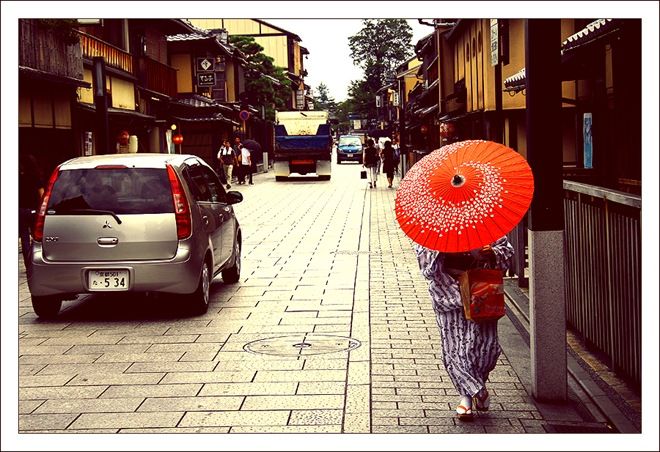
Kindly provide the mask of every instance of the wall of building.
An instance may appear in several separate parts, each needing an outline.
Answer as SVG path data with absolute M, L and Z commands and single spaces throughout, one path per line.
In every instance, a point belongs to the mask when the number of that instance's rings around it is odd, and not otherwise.
M 177 70 L 177 91 L 180 93 L 192 93 L 193 91 L 192 68 L 190 54 L 172 54 L 170 57 L 170 66 Z
M 288 60 L 287 35 L 282 35 L 280 36 L 255 36 L 255 41 L 261 45 L 264 49 L 263 53 L 272 58 L 273 58 L 275 66 L 282 67 L 288 69 L 289 65 Z M 299 55 L 299 49 L 297 54 Z

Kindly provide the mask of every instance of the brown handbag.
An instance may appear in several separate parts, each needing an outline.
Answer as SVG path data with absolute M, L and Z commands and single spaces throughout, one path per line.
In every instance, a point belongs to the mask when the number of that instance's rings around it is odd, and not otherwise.
M 465 316 L 468 320 L 479 322 L 495 321 L 505 315 L 505 307 L 503 285 L 503 272 L 500 270 L 482 269 L 471 269 L 461 274 L 458 278 Z

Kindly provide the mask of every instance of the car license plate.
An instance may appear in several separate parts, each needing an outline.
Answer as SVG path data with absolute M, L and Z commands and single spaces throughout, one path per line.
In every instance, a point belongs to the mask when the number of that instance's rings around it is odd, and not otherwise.
M 90 291 L 120 291 L 129 289 L 129 270 L 90 270 L 88 273 L 88 286 Z

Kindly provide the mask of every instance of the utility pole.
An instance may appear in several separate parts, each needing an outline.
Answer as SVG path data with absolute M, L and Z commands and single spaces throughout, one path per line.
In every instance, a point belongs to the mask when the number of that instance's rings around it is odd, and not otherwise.
M 527 158 L 535 177 L 535 191 L 529 214 L 530 280 L 530 338 L 532 394 L 536 400 L 561 403 L 566 400 L 567 388 L 566 327 L 564 295 L 563 232 L 564 227 L 562 166 L 563 162 L 561 124 L 561 31 L 559 19 L 525 19 L 526 110 L 527 128 Z

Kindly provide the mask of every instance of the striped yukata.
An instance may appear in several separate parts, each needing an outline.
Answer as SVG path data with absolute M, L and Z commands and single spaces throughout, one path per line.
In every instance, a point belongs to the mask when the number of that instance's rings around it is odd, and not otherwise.
M 446 255 L 438 251 L 428 249 L 415 243 L 414 247 L 422 274 L 429 282 L 429 289 L 442 341 L 443 363 L 455 387 L 461 396 L 473 397 L 484 387 L 490 372 L 495 366 L 501 351 L 497 335 L 497 321 L 477 323 L 465 318 L 458 282 L 444 270 L 443 265 Z M 503 270 L 507 269 L 507 261 L 515 252 L 505 236 L 491 245 L 496 255 L 495 267 Z

